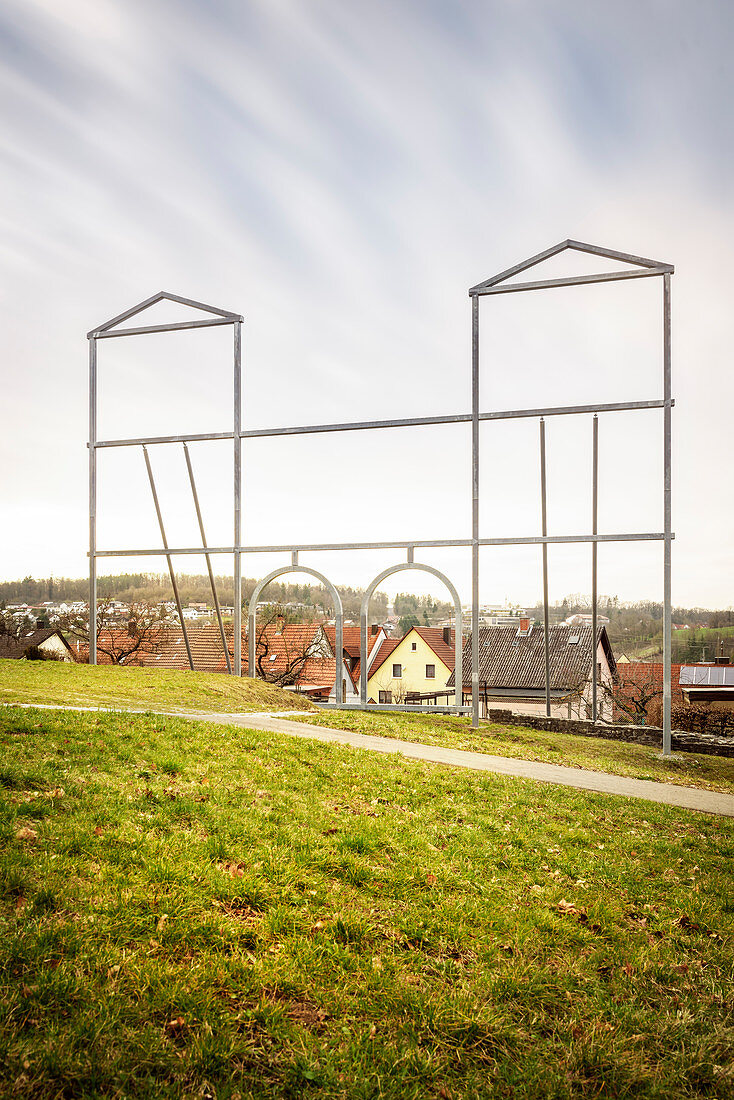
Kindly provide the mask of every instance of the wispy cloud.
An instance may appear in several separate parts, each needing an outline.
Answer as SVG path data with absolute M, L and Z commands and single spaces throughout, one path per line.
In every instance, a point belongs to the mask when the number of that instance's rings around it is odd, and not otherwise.
M 0 443 L 3 515 L 14 536 L 0 550 L 0 572 L 81 572 L 85 567 L 85 331 L 161 286 L 242 310 L 247 317 L 245 417 L 249 423 L 307 422 L 463 409 L 468 405 L 468 285 L 557 240 L 571 236 L 676 261 L 675 291 L 677 600 L 728 604 L 732 599 L 710 548 L 734 536 L 734 509 L 700 507 L 703 437 L 707 469 L 725 465 L 731 389 L 725 322 L 732 287 L 727 265 L 732 233 L 731 48 L 734 12 L 726 0 L 610 4 L 417 0 L 346 4 L 340 2 L 143 0 L 6 0 L 0 19 L 0 160 L 4 406 L 13 409 Z M 252 537 L 262 524 L 285 539 L 314 524 L 341 531 L 443 529 L 466 458 L 463 440 L 436 432 L 425 439 L 382 433 L 298 448 L 248 450 L 247 515 Z M 634 382 L 633 355 L 653 348 L 648 322 L 612 292 L 605 300 L 580 293 L 568 304 L 567 347 L 545 355 L 541 326 L 558 320 L 558 298 L 485 326 L 484 404 L 491 404 L 522 377 L 528 405 L 551 377 L 583 387 L 601 365 Z M 638 440 L 609 423 L 617 476 L 606 479 L 609 499 L 623 519 L 631 484 L 655 473 L 638 465 L 653 430 L 640 429 Z M 534 457 L 518 459 L 526 498 L 500 493 L 490 468 L 482 483 L 495 494 L 491 520 L 506 526 L 537 518 Z M 538 577 L 509 562 L 500 592 L 487 568 L 486 596 L 535 596 Z M 109 538 L 130 538 L 139 504 L 120 476 Z M 161 346 L 161 375 L 140 366 L 137 386 L 115 411 L 132 417 L 147 398 L 142 383 L 175 376 L 173 357 Z M 50 501 L 63 518 L 64 536 L 44 545 L 29 528 L 28 514 L 47 514 Z M 195 361 L 177 379 L 166 412 L 184 416 L 187 391 L 202 401 Z M 636 565 L 609 563 L 608 589 L 642 596 Z M 368 580 L 372 560 L 327 564 L 339 580 Z M 555 594 L 585 586 L 558 558 Z M 212 478 L 213 512 L 225 512 L 228 478 Z M 572 485 L 554 493 L 554 514 L 563 517 Z M 455 500 L 457 524 L 466 522 L 467 485 Z M 561 469 L 572 433 L 553 443 Z M 325 514 L 329 490 L 340 501 L 334 519 Z M 456 579 L 466 586 L 466 565 L 455 563 Z M 596 360 L 595 336 L 608 334 Z M 598 330 L 589 318 L 602 305 Z

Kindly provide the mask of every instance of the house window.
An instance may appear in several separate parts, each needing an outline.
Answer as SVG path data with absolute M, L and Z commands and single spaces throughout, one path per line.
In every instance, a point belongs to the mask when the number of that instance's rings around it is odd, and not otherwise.
M 398 663 L 394 663 L 392 667 L 392 677 L 396 679 L 402 678 L 402 665 Z
M 412 641 L 411 646 L 412 651 L 416 651 L 417 649 L 417 643 Z
M 425 675 L 426 679 L 434 679 L 436 675 L 435 668 L 435 664 L 427 664 L 425 668 Z
M 384 691 L 380 690 L 379 693 L 379 703 L 392 703 L 392 691 Z

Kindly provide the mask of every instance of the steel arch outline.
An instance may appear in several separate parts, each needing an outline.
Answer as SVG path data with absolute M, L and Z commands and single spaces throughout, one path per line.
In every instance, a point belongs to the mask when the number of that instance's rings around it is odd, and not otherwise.
M 336 623 L 335 647 L 336 651 L 335 700 L 337 706 L 343 702 L 341 669 L 343 664 L 343 612 L 341 600 L 337 590 L 330 580 L 322 573 L 305 565 L 291 564 L 274 570 L 256 585 L 248 605 L 248 655 L 250 676 L 256 679 L 255 628 L 257 605 L 259 597 L 268 584 L 279 577 L 292 572 L 306 573 L 318 580 L 326 587 L 334 599 Z
M 366 590 L 362 601 L 360 617 L 360 698 L 362 706 L 367 704 L 367 635 L 369 603 L 378 585 L 386 578 L 396 573 L 407 570 L 420 570 L 433 575 L 445 585 L 453 599 L 455 610 L 455 682 L 457 686 L 455 698 L 457 708 L 461 707 L 463 699 L 462 657 L 463 647 L 461 602 L 457 591 L 449 578 L 436 568 L 426 564 L 409 561 L 385 569 L 372 581 Z

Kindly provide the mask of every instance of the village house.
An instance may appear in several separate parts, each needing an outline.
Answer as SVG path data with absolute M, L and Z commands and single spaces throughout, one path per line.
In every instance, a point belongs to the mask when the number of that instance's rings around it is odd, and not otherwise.
M 317 623 L 286 623 L 280 618 L 257 629 L 256 675 L 316 700 L 335 701 L 337 659 L 335 654 L 336 626 Z M 97 659 L 99 664 L 113 664 L 110 653 L 122 653 L 128 645 L 132 651 L 115 662 L 127 666 L 188 670 L 190 666 L 183 632 L 176 627 L 164 627 L 158 637 L 145 640 L 133 650 L 134 642 L 125 630 L 100 630 Z M 227 665 L 218 626 L 205 626 L 186 630 L 195 671 L 227 673 Z M 341 672 L 344 701 L 357 702 L 359 695 L 360 659 L 360 628 L 346 625 L 343 630 L 343 650 Z M 368 639 L 368 669 L 381 644 L 387 639 L 380 627 L 372 627 Z M 77 662 L 88 662 L 88 647 L 85 642 L 75 641 L 71 643 Z M 242 655 L 243 675 L 250 675 L 247 631 L 242 631 Z M 233 660 L 233 633 L 231 627 L 225 629 L 231 664 Z
M 370 665 L 367 696 L 368 702 L 387 703 L 413 703 L 445 701 L 453 702 L 454 691 L 446 688 L 455 664 L 455 630 L 450 627 L 419 627 L 413 627 L 402 639 L 388 639 L 380 645 Z
M 0 659 L 50 659 L 73 663 L 75 658 L 71 648 L 59 630 L 49 627 L 23 630 L 16 637 L 9 634 L 0 635 Z
M 482 628 L 479 633 L 479 672 L 480 714 L 486 717 L 490 708 L 509 709 L 518 714 L 546 714 L 545 677 L 545 648 L 543 627 L 524 617 L 518 627 L 502 626 Z M 605 627 L 599 626 L 595 641 L 590 626 L 567 626 L 561 624 L 550 627 L 548 639 L 550 678 L 551 716 L 591 719 L 593 661 L 597 663 L 598 691 L 598 716 L 600 720 L 611 721 L 613 708 L 612 697 L 616 665 Z M 471 636 L 466 641 L 463 654 L 463 695 L 466 702 L 471 700 Z M 448 687 L 454 687 L 454 675 L 448 679 Z

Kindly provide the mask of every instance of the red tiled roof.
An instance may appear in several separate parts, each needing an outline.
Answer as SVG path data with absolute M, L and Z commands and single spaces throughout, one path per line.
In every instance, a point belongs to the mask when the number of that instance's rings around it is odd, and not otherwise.
M 266 679 L 278 680 L 292 665 L 296 674 L 296 682 L 334 686 L 336 662 L 334 657 L 325 651 L 317 652 L 320 623 L 307 624 L 285 624 L 280 633 L 273 623 L 258 633 L 262 673 Z M 125 659 L 124 665 L 189 670 L 189 664 L 182 630 L 169 629 L 165 640 L 158 646 L 146 645 Z M 195 671 L 226 673 L 227 667 L 218 626 L 210 626 L 187 630 Z M 249 674 L 247 634 L 243 629 L 242 636 L 243 675 Z M 123 642 L 128 636 L 126 631 L 118 631 L 106 638 L 102 631 L 100 637 L 103 642 Z M 225 631 L 231 660 L 233 658 L 233 633 L 231 628 Z M 85 644 L 77 656 L 77 660 L 87 662 L 88 650 Z M 109 664 L 112 660 L 98 649 L 98 663 Z
M 644 694 L 648 695 L 652 691 L 656 691 L 658 700 L 662 698 L 663 684 L 663 673 L 664 667 L 662 663 L 632 662 L 623 664 L 618 664 L 616 669 L 618 678 L 614 694 L 624 700 L 627 695 L 631 701 L 634 697 L 634 688 L 645 689 Z M 673 702 L 684 703 L 683 694 L 680 688 L 679 683 L 681 664 L 671 664 L 671 696 Z M 623 709 L 615 705 L 615 717 L 627 714 Z
M 453 672 L 455 665 L 455 630 L 450 628 L 450 645 L 444 639 L 443 628 L 433 627 L 413 627 L 412 629 L 426 642 L 440 660 Z
M 375 655 L 372 665 L 369 670 L 370 679 L 383 664 L 400 643 L 404 639 L 384 639 Z
M 343 629 L 343 644 L 345 653 L 352 658 L 359 660 L 361 655 L 361 628 L 357 626 L 345 625 Z M 325 624 L 324 629 L 333 652 L 336 644 L 336 626 L 332 624 Z M 380 634 L 373 635 L 368 633 L 367 640 L 367 651 L 369 655 L 378 639 Z

